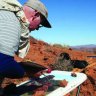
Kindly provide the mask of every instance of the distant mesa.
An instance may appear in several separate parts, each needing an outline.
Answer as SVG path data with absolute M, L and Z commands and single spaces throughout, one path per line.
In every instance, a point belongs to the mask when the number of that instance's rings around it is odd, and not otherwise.
M 71 48 L 77 48 L 75 49 L 84 48 L 96 48 L 96 45 L 94 44 L 90 44 L 88 45 L 83 45 L 75 46 L 71 46 Z
M 79 50 L 83 51 L 92 52 L 96 54 L 96 45 L 94 44 L 90 44 L 88 45 L 83 45 L 75 46 L 71 46 L 72 49 Z

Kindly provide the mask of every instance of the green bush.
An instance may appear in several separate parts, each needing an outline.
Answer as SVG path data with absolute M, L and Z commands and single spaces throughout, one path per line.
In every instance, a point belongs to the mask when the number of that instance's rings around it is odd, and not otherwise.
M 65 45 L 64 43 L 64 45 L 60 44 L 56 43 L 58 44 L 54 44 L 51 46 L 55 47 L 64 48 L 69 48 L 69 45 Z

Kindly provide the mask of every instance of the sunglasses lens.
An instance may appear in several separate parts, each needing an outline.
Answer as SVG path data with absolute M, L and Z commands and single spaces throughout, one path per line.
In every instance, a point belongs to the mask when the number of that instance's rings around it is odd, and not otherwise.
M 36 27 L 36 30 L 40 30 L 38 29 L 44 26 L 40 25 L 39 25 L 37 29 Z

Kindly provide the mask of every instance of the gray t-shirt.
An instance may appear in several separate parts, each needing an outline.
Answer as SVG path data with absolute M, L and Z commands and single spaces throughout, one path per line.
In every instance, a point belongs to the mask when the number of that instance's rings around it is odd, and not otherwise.
M 13 12 L 8 11 L 0 10 L 0 53 L 6 54 L 7 55 L 14 56 L 14 55 L 18 48 L 20 39 L 21 27 L 21 26 L 19 21 Z

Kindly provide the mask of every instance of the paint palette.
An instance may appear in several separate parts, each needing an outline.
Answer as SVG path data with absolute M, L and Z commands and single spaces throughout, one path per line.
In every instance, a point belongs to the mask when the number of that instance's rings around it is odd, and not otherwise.
M 78 76 L 75 76 L 77 77 L 71 76 L 72 72 L 65 71 L 61 71 L 56 70 L 52 71 L 50 74 L 46 74 L 42 75 L 40 78 L 43 78 L 44 76 L 44 75 L 48 76 L 46 75 L 52 75 L 56 76 L 52 79 L 55 81 L 62 80 L 66 79 L 64 80 L 68 81 L 68 83 L 66 87 L 57 87 L 56 85 L 54 89 L 53 87 L 54 90 L 47 92 L 46 96 L 63 96 L 70 92 L 83 83 L 87 78 L 87 76 L 83 73 L 74 73 Z

